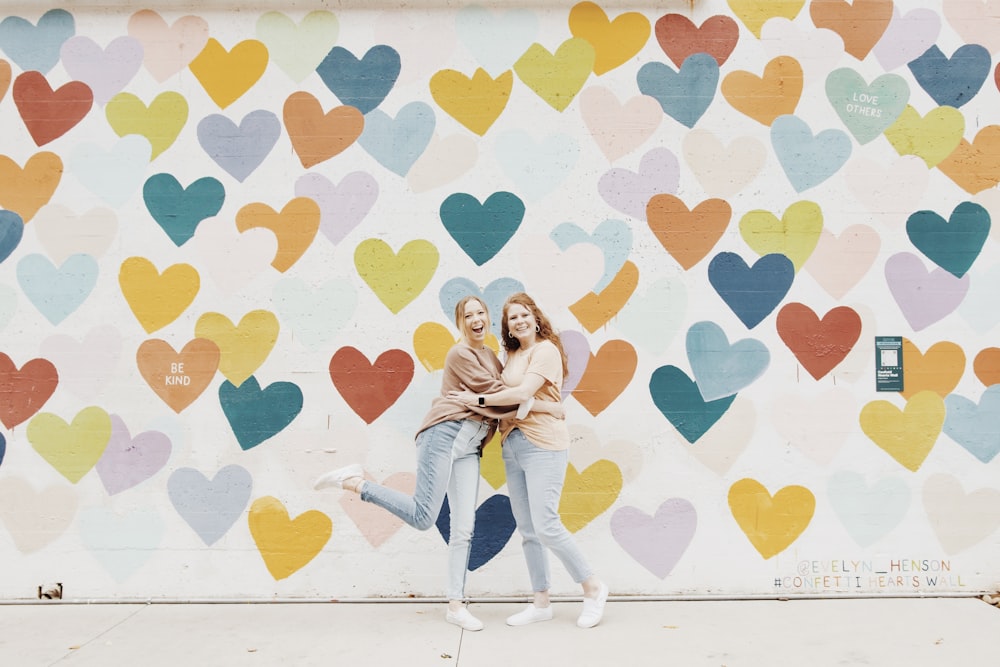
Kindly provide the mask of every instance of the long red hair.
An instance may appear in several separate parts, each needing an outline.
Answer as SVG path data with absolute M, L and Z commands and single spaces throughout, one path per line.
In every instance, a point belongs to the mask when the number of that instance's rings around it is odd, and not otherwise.
M 516 304 L 522 306 L 531 312 L 536 322 L 537 328 L 536 337 L 540 340 L 546 340 L 551 342 L 558 348 L 562 361 L 563 377 L 568 376 L 568 366 L 567 357 L 559 335 L 552 326 L 550 321 L 540 309 L 532 298 L 525 293 L 520 292 L 511 295 L 507 298 L 503 306 L 501 327 L 502 343 L 505 350 L 509 352 L 520 349 L 520 341 L 515 337 L 511 335 L 508 325 L 508 311 L 510 306 Z

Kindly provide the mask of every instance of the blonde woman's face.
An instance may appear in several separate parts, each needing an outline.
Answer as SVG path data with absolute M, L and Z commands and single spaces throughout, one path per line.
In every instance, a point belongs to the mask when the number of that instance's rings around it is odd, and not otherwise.
M 483 344 L 490 325 L 487 311 L 480 301 L 473 299 L 465 304 L 462 325 L 462 335 L 469 344 Z

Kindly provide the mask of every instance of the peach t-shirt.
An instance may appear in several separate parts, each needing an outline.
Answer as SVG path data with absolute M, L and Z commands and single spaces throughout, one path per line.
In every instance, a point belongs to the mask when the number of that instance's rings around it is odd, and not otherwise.
M 561 401 L 561 390 L 563 379 L 562 359 L 557 347 L 551 341 L 540 341 L 526 351 L 520 349 L 512 351 L 507 357 L 501 377 L 507 387 L 515 387 L 520 385 L 527 374 L 532 373 L 539 375 L 546 380 L 534 395 L 536 400 Z M 513 428 L 518 428 L 532 444 L 544 449 L 553 450 L 563 450 L 568 448 L 570 440 L 565 420 L 554 417 L 550 414 L 532 411 L 523 420 L 503 419 L 499 427 L 504 439 Z

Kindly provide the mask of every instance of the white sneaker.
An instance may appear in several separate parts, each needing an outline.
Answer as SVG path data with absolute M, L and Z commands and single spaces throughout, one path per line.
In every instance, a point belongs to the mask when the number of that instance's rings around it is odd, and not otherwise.
M 521 626 L 543 621 L 547 621 L 553 619 L 553 611 L 551 606 L 540 608 L 530 604 L 525 609 L 507 618 L 506 623 L 510 626 Z
M 599 624 L 603 616 L 604 609 L 609 592 L 607 585 L 602 581 L 600 588 L 596 598 L 583 597 L 583 609 L 577 621 L 578 627 L 585 628 L 590 628 Z
M 448 610 L 446 617 L 447 622 L 457 625 L 465 630 L 472 631 L 479 631 L 483 629 L 484 624 L 470 613 L 467 608 L 464 607 L 457 611 Z
M 323 475 L 316 480 L 313 486 L 314 489 L 319 490 L 333 487 L 342 489 L 344 482 L 351 478 L 358 477 L 363 479 L 364 473 L 362 466 L 359 464 L 353 464 L 331 471 Z

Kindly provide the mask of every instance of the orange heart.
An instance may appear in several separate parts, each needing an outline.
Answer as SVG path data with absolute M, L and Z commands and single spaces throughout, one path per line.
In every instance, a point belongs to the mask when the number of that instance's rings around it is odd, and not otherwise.
M 595 417 L 610 405 L 624 390 L 632 380 L 637 366 L 637 355 L 631 344 L 622 340 L 610 340 L 600 347 L 596 355 L 591 354 L 584 372 L 572 393 L 573 397 Z
M 9 62 L 0 58 L 0 102 L 3 99 L 9 87 L 12 76 L 12 70 Z
M 893 14 L 893 0 L 860 0 L 852 4 L 841 0 L 811 0 L 810 5 L 810 14 L 816 28 L 833 30 L 843 39 L 845 51 L 860 60 L 864 59 L 879 40 L 889 25 Z
M 694 266 L 710 252 L 727 228 L 732 214 L 731 206 L 723 199 L 709 199 L 702 202 L 690 211 L 680 198 L 667 194 L 656 194 L 647 203 L 647 222 L 656 237 L 667 251 L 686 270 Z
M 360 110 L 352 106 L 338 106 L 325 113 L 319 101 L 311 93 L 300 91 L 289 96 L 284 104 L 283 113 L 284 122 L 294 149 L 298 155 L 301 163 L 307 169 L 342 152 L 357 140 L 364 128 L 364 117 Z
M 139 371 L 152 390 L 172 409 L 177 413 L 181 412 L 200 396 L 213 379 L 218 368 L 220 359 L 219 347 L 212 341 L 202 338 L 195 338 L 188 342 L 178 354 L 166 340 L 152 339 L 143 342 L 137 350 L 136 359 Z
M 249 39 L 238 43 L 229 52 L 214 38 L 209 38 L 203 50 L 190 62 L 189 67 L 211 98 L 221 108 L 225 108 L 244 94 L 259 80 L 267 67 L 269 56 L 266 46 L 258 40 Z
M 989 387 L 1000 383 L 1000 348 L 996 347 L 990 347 L 982 350 L 977 354 L 974 360 L 973 366 L 976 377 L 986 386 Z
M 733 71 L 723 79 L 721 90 L 725 98 L 734 109 L 766 126 L 770 126 L 777 117 L 788 114 L 794 114 L 803 89 L 803 72 L 800 64 L 795 58 L 788 56 L 779 56 L 768 62 L 761 78 L 748 71 Z
M 150 333 L 166 326 L 178 318 L 194 300 L 200 288 L 200 278 L 196 269 L 188 264 L 175 264 L 168 267 L 161 274 L 152 262 L 142 257 L 130 257 L 122 263 L 119 274 L 119 282 L 122 293 L 141 326 Z
M 944 398 L 955 389 L 964 372 L 966 361 L 965 353 L 959 345 L 946 341 L 935 343 L 924 354 L 908 339 L 904 338 L 902 349 L 904 388 L 899 394 L 908 400 L 921 391 L 932 391 Z
M 619 312 L 634 292 L 638 284 L 639 276 L 637 267 L 631 261 L 626 261 L 609 285 L 599 293 L 590 292 L 574 304 L 570 305 L 569 309 L 586 329 L 592 333 L 603 326 Z
M 321 215 L 319 206 L 313 199 L 298 197 L 289 201 L 279 213 L 266 204 L 260 203 L 249 204 L 240 209 L 236 216 L 236 226 L 241 233 L 254 228 L 264 228 L 274 233 L 278 242 L 277 252 L 271 265 L 280 272 L 285 272 L 300 258 L 312 243 L 319 228 Z
M 507 70 L 494 79 L 484 69 L 478 68 L 471 78 L 458 71 L 452 70 L 443 70 L 436 73 L 430 79 L 430 90 L 433 98 L 440 108 L 464 126 L 482 137 L 504 110 L 509 99 L 513 84 L 513 71 Z
M 603 9 L 593 2 L 578 2 L 570 11 L 568 22 L 571 34 L 587 41 L 594 47 L 595 53 L 593 72 L 599 76 L 623 64 L 638 53 L 646 43 L 651 33 L 650 21 L 643 15 L 637 12 L 622 13 L 611 22 Z
M 7 156 L 0 155 L 0 207 L 17 213 L 26 224 L 37 212 L 40 208 L 48 203 L 60 182 L 63 171 L 63 164 L 58 155 L 50 152 L 40 152 L 28 159 L 23 169 Z
M 964 190 L 973 194 L 995 187 L 1000 181 L 1000 125 L 990 125 L 980 130 L 971 144 L 963 138 L 953 152 L 943 160 L 937 164 L 937 168 Z

